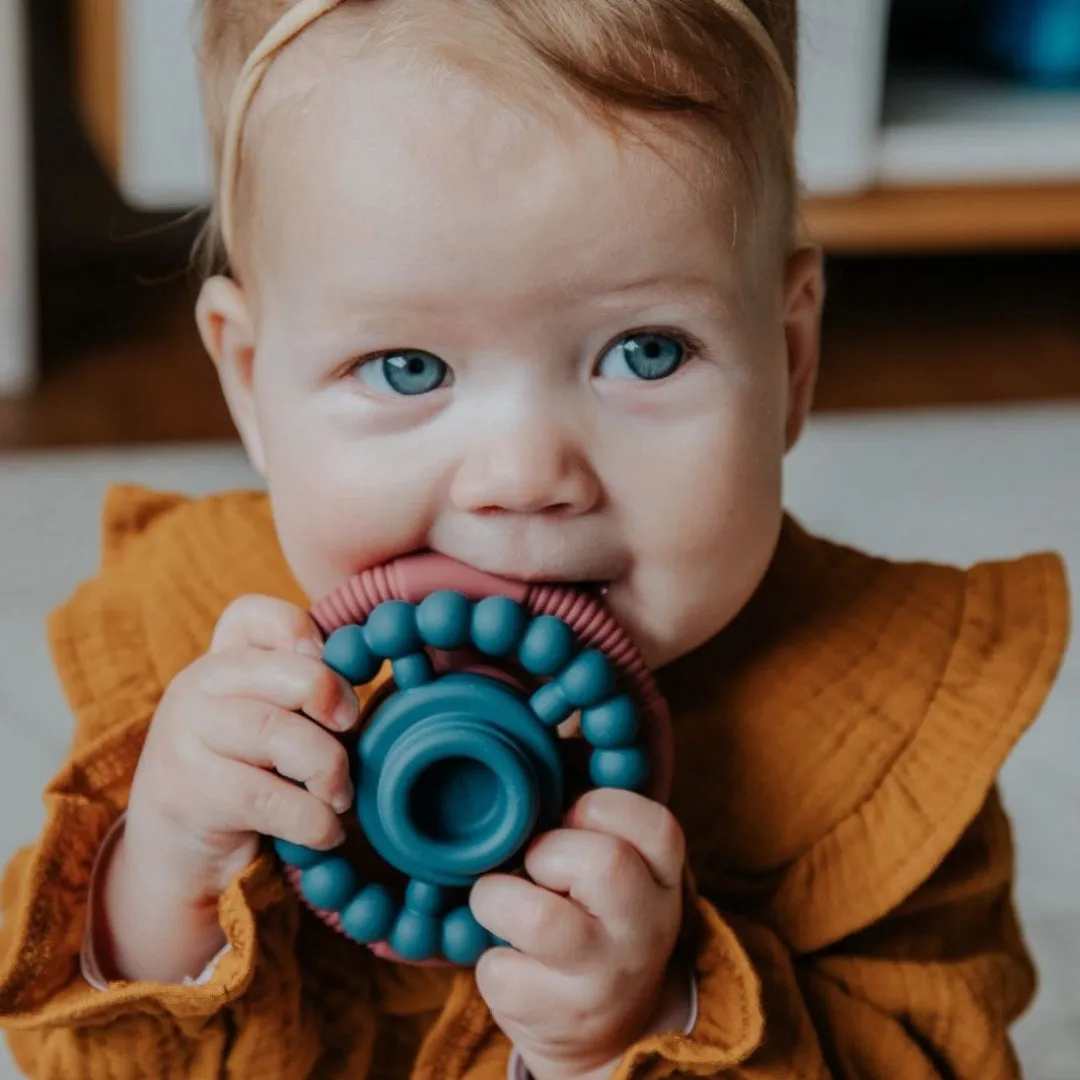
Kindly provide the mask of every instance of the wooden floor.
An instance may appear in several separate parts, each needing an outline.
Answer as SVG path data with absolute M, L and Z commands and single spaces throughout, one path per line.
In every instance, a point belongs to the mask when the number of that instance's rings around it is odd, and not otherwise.
M 817 408 L 822 411 L 853 410 L 1080 398 L 1080 254 L 956 259 L 836 260 L 830 266 L 830 294 Z M 0 402 L 0 449 L 208 440 L 234 437 L 211 365 L 203 354 L 192 320 L 193 285 L 184 281 L 130 288 L 120 301 L 68 305 L 65 315 L 52 315 L 46 342 L 46 374 L 38 394 L 23 402 Z

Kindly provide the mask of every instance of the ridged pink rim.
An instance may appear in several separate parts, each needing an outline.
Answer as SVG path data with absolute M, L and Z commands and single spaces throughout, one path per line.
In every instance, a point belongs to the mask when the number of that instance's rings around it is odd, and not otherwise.
M 493 576 L 440 555 L 427 554 L 405 557 L 358 574 L 317 603 L 310 612 L 325 637 L 344 626 L 363 623 L 379 604 L 395 599 L 417 604 L 434 591 L 455 590 L 475 601 L 497 594 L 519 601 L 533 616 L 552 615 L 568 623 L 583 647 L 602 650 L 612 661 L 626 689 L 633 695 L 641 712 L 643 745 L 649 755 L 650 781 L 645 795 L 664 804 L 669 797 L 673 778 L 673 744 L 669 709 L 652 674 L 634 643 L 598 597 L 571 586 L 526 583 Z M 339 915 L 306 905 L 329 926 L 342 933 Z M 384 942 L 370 947 L 381 958 L 406 963 Z M 290 867 L 285 874 L 290 884 L 303 899 L 300 870 Z M 428 961 L 425 966 L 445 966 L 441 961 Z

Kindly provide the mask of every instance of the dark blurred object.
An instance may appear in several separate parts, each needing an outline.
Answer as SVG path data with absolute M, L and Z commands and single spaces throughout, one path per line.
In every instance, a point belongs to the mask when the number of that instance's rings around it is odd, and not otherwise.
M 1070 86 L 1080 81 L 1080 0 L 893 0 L 890 24 L 890 62 L 907 67 L 961 68 L 997 72 L 1040 86 Z
M 31 42 L 31 82 L 39 260 L 39 313 L 44 374 L 74 351 L 127 331 L 154 303 L 153 291 L 185 275 L 199 227 L 198 219 L 136 213 L 120 197 L 85 132 L 74 103 L 70 5 L 62 0 L 35 0 L 28 8 Z
M 906 67 L 916 66 L 945 67 L 974 67 L 983 65 L 980 42 L 988 8 L 987 0 L 893 0 L 891 7 L 889 38 L 889 63 Z
M 1080 400 L 1080 254 L 1074 252 L 897 259 L 850 258 L 830 260 L 821 374 L 815 407 L 821 412 Z
M 1045 87 L 1065 87 L 1080 83 L 1080 0 L 992 0 L 983 37 L 990 56 L 1003 67 L 1033 84 Z

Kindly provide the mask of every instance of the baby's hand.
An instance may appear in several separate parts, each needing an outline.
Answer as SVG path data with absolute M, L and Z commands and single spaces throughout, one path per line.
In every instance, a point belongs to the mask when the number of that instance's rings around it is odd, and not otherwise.
M 516 948 L 491 950 L 476 969 L 479 987 L 497 1022 L 518 1049 L 535 1080 L 606 1077 L 628 1047 L 652 1030 L 680 1030 L 688 1020 L 690 992 L 679 977 L 670 978 L 669 966 L 681 924 L 685 843 L 677 822 L 666 808 L 633 793 L 604 789 L 589 793 L 571 810 L 566 828 L 542 836 L 527 854 L 526 869 L 533 882 L 497 874 L 480 880 L 472 892 L 472 908 L 479 922 Z
M 133 783 L 124 835 L 111 868 L 105 895 L 117 966 L 129 976 L 170 980 L 197 972 L 221 945 L 214 901 L 258 853 L 261 833 L 319 849 L 332 848 L 344 838 L 338 816 L 352 801 L 348 754 L 337 735 L 356 727 L 359 706 L 353 689 L 321 662 L 320 634 L 308 614 L 280 600 L 250 595 L 232 604 L 219 620 L 209 652 L 180 673 L 167 689 L 153 718 Z M 172 918 L 175 941 L 162 924 Z M 147 906 L 160 908 L 160 919 L 147 912 Z

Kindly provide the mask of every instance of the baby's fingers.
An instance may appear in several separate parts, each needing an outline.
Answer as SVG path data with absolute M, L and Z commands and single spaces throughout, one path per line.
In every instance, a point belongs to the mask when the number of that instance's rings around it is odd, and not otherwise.
M 620 933 L 629 927 L 649 926 L 661 914 L 663 891 L 654 880 L 640 855 L 631 845 L 616 837 L 584 830 L 556 830 L 541 837 L 527 853 L 525 865 L 529 875 L 536 883 L 552 893 L 567 895 L 588 914 L 602 923 L 608 932 Z
M 593 831 L 622 840 L 636 850 L 657 882 L 665 889 L 681 890 L 686 853 L 684 834 L 672 813 L 665 807 L 636 793 L 613 789 L 595 789 L 576 802 L 565 822 L 570 828 Z
M 217 623 L 209 652 L 218 653 L 248 647 L 263 649 L 292 651 L 303 641 L 310 655 L 321 655 L 322 637 L 310 615 L 294 605 L 278 598 L 248 594 L 236 600 L 227 607 Z
M 595 922 L 589 914 L 565 897 L 517 877 L 493 874 L 480 879 L 472 889 L 470 906 L 479 923 L 496 936 L 550 968 L 568 970 L 593 963 L 599 934 Z
M 551 970 L 529 955 L 509 949 L 489 950 L 479 961 L 475 974 L 478 989 L 492 1011 L 502 1023 L 509 1023 L 527 1030 L 536 1026 L 551 1023 L 553 1008 L 573 1009 L 575 985 L 571 978 Z
M 348 751 L 342 743 L 317 725 L 293 712 L 253 700 L 239 700 L 227 712 L 205 727 L 203 744 L 214 753 L 263 769 L 274 769 L 281 775 L 304 785 L 311 794 L 342 814 L 352 803 L 353 789 L 350 777 Z
M 301 712 L 329 729 L 342 732 L 351 730 L 358 721 L 359 704 L 354 690 L 338 675 L 320 661 L 296 653 L 265 651 L 253 648 L 208 656 L 200 668 L 199 678 L 202 692 L 215 698 L 243 698 L 271 704 L 285 710 Z
M 204 773 L 210 800 L 217 804 L 215 814 L 221 821 L 223 832 L 252 833 L 279 838 L 295 844 L 319 850 L 330 850 L 344 840 L 343 826 L 332 809 L 307 791 L 272 773 L 225 757 L 208 755 Z

